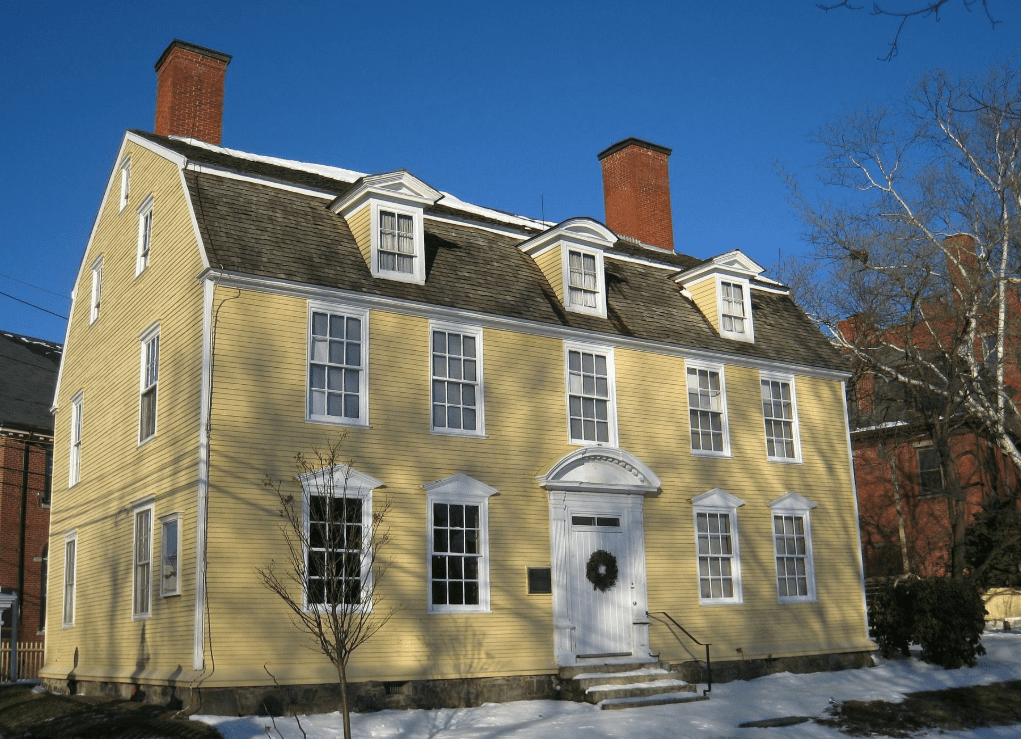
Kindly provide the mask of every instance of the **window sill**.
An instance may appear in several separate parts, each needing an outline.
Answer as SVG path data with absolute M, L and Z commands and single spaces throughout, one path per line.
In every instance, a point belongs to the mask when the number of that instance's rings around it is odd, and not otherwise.
M 767 456 L 767 461 L 773 463 L 794 465 L 798 465 L 803 464 L 803 460 L 800 458 L 772 457 Z
M 744 605 L 743 600 L 700 600 L 699 605 L 707 607 L 732 606 L 737 606 Z
M 489 439 L 488 435 L 483 432 L 475 432 L 430 428 L 430 433 L 434 435 L 451 437 L 483 439 Z
M 163 599 L 172 598 L 181 596 L 181 592 L 175 592 L 173 593 L 161 593 L 159 598 Z
M 781 604 L 816 603 L 819 600 L 815 597 L 799 597 L 797 598 L 778 598 L 778 603 Z
M 155 440 L 157 435 L 154 434 L 139 442 L 138 443 L 136 449 L 140 449 L 148 445 Z
M 617 447 L 617 442 L 612 440 L 604 442 L 573 439 L 569 439 L 569 443 L 572 445 L 582 447 L 603 447 L 612 448 Z
M 333 426 L 340 426 L 356 428 L 372 428 L 370 423 L 358 420 L 348 420 L 330 417 L 310 416 L 305 416 L 305 423 L 310 423 Z
M 728 451 L 719 452 L 713 451 L 692 449 L 691 452 L 693 456 L 709 458 L 726 459 L 732 459 L 733 457 L 732 453 Z
M 481 606 L 468 608 L 462 607 L 444 608 L 440 607 L 430 606 L 427 612 L 431 615 L 459 615 L 486 614 L 491 612 L 490 608 Z
M 152 616 L 150 612 L 149 614 L 132 614 L 132 621 L 134 622 L 150 620 Z

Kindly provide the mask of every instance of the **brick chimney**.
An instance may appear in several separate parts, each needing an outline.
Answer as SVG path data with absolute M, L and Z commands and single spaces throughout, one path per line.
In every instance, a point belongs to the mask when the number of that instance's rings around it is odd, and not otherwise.
M 175 39 L 163 53 L 155 65 L 157 76 L 157 96 L 155 133 L 159 135 L 189 137 L 217 145 L 221 143 L 225 72 L 232 56 Z
M 674 247 L 668 170 L 668 161 L 671 149 L 631 137 L 611 146 L 598 155 L 602 168 L 606 225 L 617 234 L 634 238 L 645 244 L 672 251 Z

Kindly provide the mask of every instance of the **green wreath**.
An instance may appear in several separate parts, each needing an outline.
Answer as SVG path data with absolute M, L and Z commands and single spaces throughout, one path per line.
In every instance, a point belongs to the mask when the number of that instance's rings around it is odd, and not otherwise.
M 592 553 L 588 561 L 586 569 L 586 577 L 593 584 L 593 588 L 604 592 L 613 587 L 618 579 L 618 566 L 616 557 L 607 551 L 600 549 Z

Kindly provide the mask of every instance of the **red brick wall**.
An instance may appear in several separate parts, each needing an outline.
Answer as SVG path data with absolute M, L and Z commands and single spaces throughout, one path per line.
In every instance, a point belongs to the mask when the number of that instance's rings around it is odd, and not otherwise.
M 873 438 L 864 441 L 856 439 L 854 447 L 854 465 L 859 502 L 863 553 L 867 577 L 901 574 L 904 570 L 890 459 L 895 462 L 910 572 L 925 576 L 949 574 L 952 533 L 947 496 L 921 496 L 916 446 L 911 442 L 919 439 Z M 996 484 L 1016 487 L 1018 483 L 1012 467 L 997 449 L 990 447 L 975 434 L 960 434 L 952 440 L 951 447 L 967 500 L 967 519 L 969 523 L 980 510 L 982 502 L 995 492 Z
M 40 494 L 45 492 L 46 476 L 46 449 L 39 440 L 29 443 L 29 465 L 24 566 L 24 591 L 21 596 L 22 612 L 19 624 L 19 641 L 42 641 L 43 567 L 43 559 L 48 542 L 50 510 L 40 501 Z M 25 441 L 16 437 L 0 436 L 0 586 L 9 591 L 17 590 L 20 555 L 20 525 Z M 5 629 L 2 637 L 10 636 Z
M 155 133 L 168 136 L 172 135 L 196 138 L 206 142 L 219 145 L 221 141 L 224 94 L 224 85 L 227 62 L 178 46 L 168 52 L 158 70 L 157 99 Z
M 669 150 L 642 142 L 630 143 L 615 151 L 613 146 L 601 155 L 606 216 L 606 225 L 616 233 L 637 239 L 646 244 L 673 251 L 674 245 L 668 167 Z

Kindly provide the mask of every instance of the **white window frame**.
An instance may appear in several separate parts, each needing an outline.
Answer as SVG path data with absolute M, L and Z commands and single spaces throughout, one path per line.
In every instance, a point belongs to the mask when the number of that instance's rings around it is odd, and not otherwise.
M 119 167 L 120 175 L 119 211 L 123 211 L 128 204 L 130 192 L 130 173 L 131 163 L 130 156 L 125 156 Z
M 750 286 L 747 278 L 741 278 L 730 275 L 715 275 L 717 305 L 717 311 L 720 336 L 736 340 L 754 343 L 754 327 L 752 313 Z M 745 331 L 739 332 L 732 330 L 727 330 L 724 326 L 724 317 L 736 315 L 724 311 L 725 303 L 723 295 L 723 286 L 725 282 L 741 288 L 742 296 L 742 304 L 745 315 L 740 318 L 744 318 Z
M 606 296 L 604 262 L 604 256 L 602 250 L 581 246 L 574 243 L 564 243 L 561 248 L 564 305 L 567 310 L 574 312 L 606 317 Z M 587 306 L 583 303 L 573 301 L 571 297 L 571 288 L 588 290 L 582 286 L 576 286 L 571 283 L 571 275 L 570 256 L 573 251 L 583 256 L 593 257 L 595 262 L 595 270 L 596 286 L 594 291 L 596 302 L 596 306 Z
M 153 562 L 154 505 L 151 498 L 132 505 L 133 528 L 132 547 L 132 620 L 142 620 L 150 618 L 152 613 Z M 139 572 L 145 572 L 147 580 L 139 577 Z
M 933 445 L 929 444 L 914 447 L 915 455 L 915 459 L 918 470 L 918 494 L 919 498 L 937 498 L 946 495 L 946 484 L 943 473 L 942 464 L 937 451 Z M 940 482 L 939 489 L 934 491 L 932 488 L 927 488 L 924 483 L 923 476 L 922 458 L 923 454 L 936 454 L 936 466 L 927 468 L 930 472 L 934 471 L 938 471 L 940 478 Z
M 100 314 L 102 287 L 103 255 L 99 255 L 94 261 L 91 266 L 91 272 L 92 278 L 90 300 L 90 325 L 95 323 L 98 319 Z
M 688 444 L 692 454 L 698 456 L 724 457 L 729 458 L 731 454 L 725 373 L 724 365 L 720 364 L 688 362 L 685 371 L 687 393 L 686 402 L 688 409 L 688 423 L 689 427 Z M 705 412 L 706 409 L 697 408 L 691 409 L 691 395 L 692 389 L 690 371 L 696 371 L 696 378 L 699 371 L 717 373 L 719 378 L 719 390 L 722 440 L 722 450 L 702 449 L 694 448 L 691 436 L 691 410 Z M 695 391 L 701 391 L 696 386 Z
M 371 214 L 371 261 L 370 270 L 373 277 L 421 284 L 425 284 L 424 218 L 422 209 L 384 200 L 371 200 L 370 204 Z M 413 270 L 409 273 L 381 269 L 379 265 L 380 247 L 381 211 L 411 217 L 413 224 Z
M 479 327 L 435 321 L 431 321 L 429 328 L 430 428 L 433 433 L 446 435 L 480 437 L 485 435 L 483 360 L 483 329 Z M 464 385 L 473 385 L 475 389 L 475 410 L 476 418 L 475 429 L 455 429 L 435 425 L 435 383 L 439 382 L 458 382 Z M 453 333 L 474 338 L 475 345 L 475 381 L 468 381 L 436 376 L 436 370 L 434 344 L 436 332 Z
M 75 622 L 77 579 L 76 575 L 78 556 L 78 533 L 76 529 L 64 534 L 64 549 L 62 627 L 67 628 L 74 626 Z
M 314 302 L 309 301 L 308 316 L 306 331 L 306 350 L 307 348 L 305 383 L 305 421 L 346 426 L 369 427 L 368 413 L 369 409 L 368 399 L 369 377 L 369 311 L 365 309 L 358 309 L 343 305 Z M 359 404 L 359 416 L 356 420 L 346 417 L 314 414 L 312 410 L 311 394 L 312 390 L 311 381 L 313 358 L 313 317 L 315 313 L 324 313 L 328 315 L 341 316 L 360 320 L 361 335 L 360 342 L 360 356 L 358 400 Z M 315 364 L 329 364 L 322 361 Z
M 71 425 L 69 455 L 69 471 L 68 486 L 72 487 L 80 482 L 81 464 L 81 453 L 83 430 L 83 398 L 84 394 L 82 389 L 71 398 Z
M 721 489 L 717 488 L 692 499 L 696 562 L 696 582 L 700 605 L 733 605 L 743 603 L 743 595 L 740 554 L 740 546 L 737 510 L 745 502 Z M 731 552 L 728 556 L 731 567 L 730 577 L 732 584 L 733 595 L 729 597 L 702 597 L 702 559 L 706 558 L 708 567 L 710 557 L 717 553 L 699 551 L 699 531 L 698 520 L 699 514 L 724 515 L 729 517 Z
M 816 503 L 794 492 L 789 492 L 768 504 L 771 511 L 771 522 L 770 529 L 774 545 L 774 560 L 776 567 L 776 582 L 778 603 L 813 602 L 817 600 L 810 515 L 811 509 L 818 507 Z M 805 553 L 801 555 L 794 554 L 794 558 L 804 558 L 807 589 L 807 595 L 780 595 L 780 574 L 779 560 L 781 556 L 777 544 L 776 525 L 775 520 L 777 516 L 786 517 L 801 518 L 803 522 Z
M 564 342 L 565 393 L 568 439 L 571 444 L 586 446 L 618 446 L 618 437 L 616 402 L 615 371 L 614 349 L 608 346 L 575 342 Z M 571 352 L 577 352 L 604 356 L 606 362 L 607 380 L 607 409 L 608 437 L 606 441 L 589 440 L 575 437 L 572 431 L 571 393 L 571 380 L 570 357 Z
M 487 613 L 491 611 L 490 588 L 489 526 L 488 499 L 499 491 L 463 473 L 458 473 L 450 477 L 423 485 L 427 493 L 427 608 L 429 613 Z M 479 604 L 433 604 L 433 558 L 459 554 L 455 552 L 435 551 L 434 504 L 453 505 L 470 505 L 479 507 L 478 572 Z
M 373 490 L 384 485 L 382 482 L 347 465 L 337 465 L 331 468 L 325 468 L 301 475 L 298 480 L 302 485 L 303 549 L 302 556 L 305 569 L 302 581 L 302 606 L 305 611 L 321 610 L 325 612 L 329 610 L 327 603 L 309 603 L 308 565 L 310 552 L 310 497 L 331 495 L 335 498 L 343 498 L 361 501 L 362 548 L 360 577 L 361 585 L 361 602 L 357 604 L 340 604 L 337 610 L 351 612 L 361 609 L 372 612 L 374 586 L 371 557 L 367 555 L 366 548 L 370 546 L 374 530 L 372 511 Z
M 140 367 L 138 437 L 138 446 L 142 446 L 157 435 L 158 427 L 158 404 L 159 400 L 158 385 L 160 338 L 160 327 L 158 323 L 150 327 L 139 337 L 140 347 Z M 153 396 L 152 407 L 152 432 L 144 437 L 143 432 L 145 397 L 151 392 Z
M 766 418 L 765 399 L 761 402 L 763 414 L 765 444 L 768 461 L 783 463 L 796 464 L 802 463 L 802 452 L 800 442 L 799 415 L 798 414 L 796 385 L 794 375 L 776 373 L 760 372 L 760 396 L 763 383 L 771 383 L 776 382 L 789 385 L 792 419 L 790 419 L 793 441 L 793 456 L 789 457 L 785 455 L 769 455 L 769 437 L 766 429 L 769 421 L 784 420 L 785 419 Z
M 181 546 L 182 542 L 181 521 L 182 517 L 180 512 L 175 512 L 159 517 L 161 534 L 160 543 L 160 597 L 176 596 L 181 594 Z M 174 563 L 170 565 L 169 560 L 168 544 L 172 543 L 174 547 Z M 174 587 L 168 587 L 167 583 L 171 576 L 174 578 Z M 174 533 L 172 537 L 167 535 L 170 526 L 174 526 Z M 172 576 L 169 571 L 172 568 L 174 571 Z
M 152 244 L 152 230 L 154 215 L 154 196 L 150 193 L 139 206 L 137 210 L 139 219 L 136 260 L 136 277 L 146 270 L 149 264 Z

